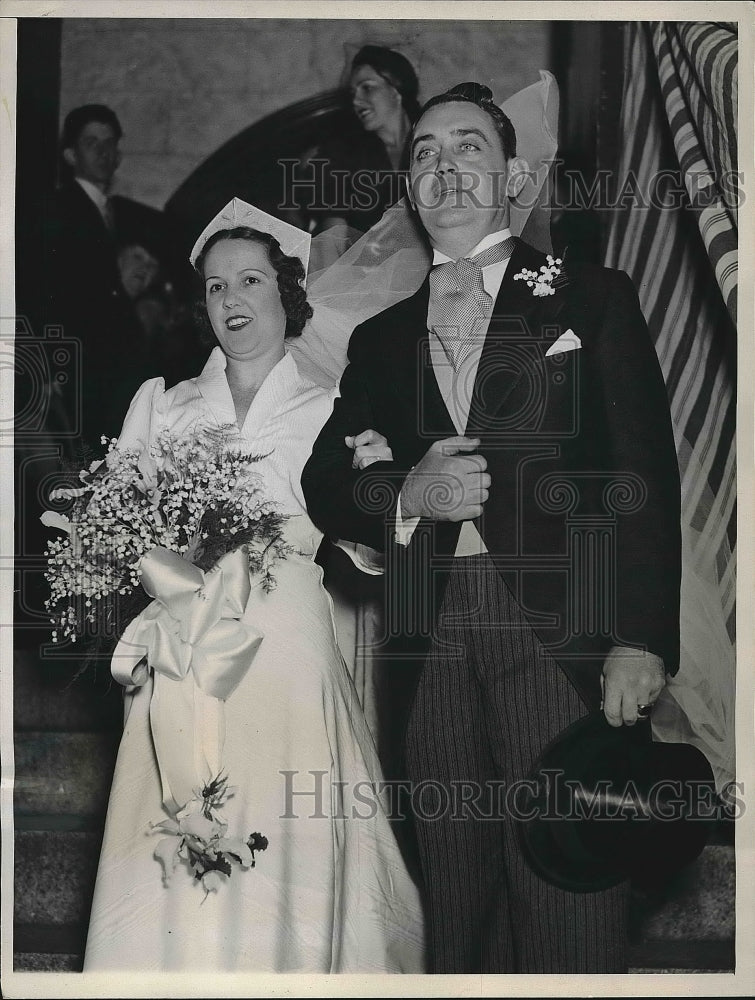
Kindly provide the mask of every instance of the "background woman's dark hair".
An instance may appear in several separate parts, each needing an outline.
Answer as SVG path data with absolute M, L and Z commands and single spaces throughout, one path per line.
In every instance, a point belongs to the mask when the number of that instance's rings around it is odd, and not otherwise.
M 420 110 L 418 99 L 419 82 L 415 71 L 409 60 L 396 51 L 376 45 L 366 45 L 359 50 L 352 61 L 351 72 L 363 65 L 369 66 L 399 92 L 403 107 L 412 123 L 418 118 Z
M 509 118 L 494 101 L 490 88 L 475 82 L 465 82 L 457 85 L 445 92 L 431 98 L 425 103 L 420 112 L 420 117 L 432 107 L 448 103 L 461 102 L 474 103 L 492 119 L 502 144 L 504 156 L 508 160 L 516 156 L 516 135 L 514 127 Z
M 199 277 L 203 278 L 204 263 L 209 252 L 216 244 L 224 240 L 237 239 L 256 243 L 266 248 L 270 262 L 276 273 L 281 302 L 287 318 L 285 337 L 295 337 L 301 335 L 306 322 L 314 313 L 307 300 L 303 282 L 306 274 L 300 258 L 283 254 L 278 240 L 269 234 L 249 227 L 241 226 L 216 232 L 205 243 L 195 262 L 195 269 Z M 204 285 L 197 300 L 195 314 L 199 327 L 200 338 L 205 346 L 217 344 L 206 310 Z

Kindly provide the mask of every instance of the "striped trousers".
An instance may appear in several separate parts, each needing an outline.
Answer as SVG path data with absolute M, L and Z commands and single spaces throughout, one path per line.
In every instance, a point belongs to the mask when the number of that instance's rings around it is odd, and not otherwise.
M 438 973 L 605 973 L 626 972 L 627 884 L 597 893 L 568 893 L 538 878 L 522 854 L 514 821 L 501 806 L 501 789 L 526 776 L 544 746 L 561 730 L 587 712 L 581 700 L 556 662 L 544 649 L 487 555 L 455 558 L 429 654 L 420 677 L 407 728 L 406 745 L 408 776 L 412 784 L 412 803 L 426 895 L 431 971 Z M 488 797 L 477 792 L 487 786 L 499 792 Z

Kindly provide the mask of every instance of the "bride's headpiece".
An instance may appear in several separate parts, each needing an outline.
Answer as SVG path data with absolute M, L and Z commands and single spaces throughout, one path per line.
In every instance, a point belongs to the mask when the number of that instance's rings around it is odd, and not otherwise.
M 208 239 L 217 232 L 244 226 L 267 233 L 277 239 L 283 254 L 300 258 L 306 276 L 310 255 L 311 237 L 309 233 L 274 217 L 238 198 L 234 197 L 210 222 L 201 233 L 194 245 L 189 258 L 192 266 L 196 266 L 196 261 Z

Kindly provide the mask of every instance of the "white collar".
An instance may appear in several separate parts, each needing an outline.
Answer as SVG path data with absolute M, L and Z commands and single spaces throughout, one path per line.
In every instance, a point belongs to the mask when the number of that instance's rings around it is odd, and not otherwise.
M 277 411 L 283 403 L 313 385 L 300 374 L 294 356 L 288 350 L 282 359 L 274 365 L 259 388 L 249 409 L 241 431 L 250 423 L 250 417 L 259 413 L 271 415 Z M 227 358 L 218 345 L 212 351 L 201 373 L 196 379 L 196 386 L 219 424 L 236 424 L 236 413 L 226 375 Z
M 486 249 L 496 245 L 511 237 L 511 232 L 508 227 L 494 233 L 487 234 L 471 251 L 464 255 L 466 258 L 470 258 Z M 433 255 L 433 265 L 441 263 L 446 263 L 454 260 L 442 252 L 434 248 Z
M 108 201 L 108 196 L 98 187 L 86 179 L 79 177 L 74 178 L 88 196 L 94 203 L 100 212 L 103 213 Z

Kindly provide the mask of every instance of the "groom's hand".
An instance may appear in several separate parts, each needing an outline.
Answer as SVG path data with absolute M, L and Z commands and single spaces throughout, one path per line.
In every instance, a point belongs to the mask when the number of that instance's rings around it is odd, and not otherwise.
M 658 655 L 632 647 L 612 646 L 604 663 L 601 679 L 604 715 L 611 726 L 617 727 L 624 725 L 634 725 L 641 716 L 638 712 L 638 706 L 653 706 L 665 685 L 665 673 L 663 661 Z
M 444 521 L 457 521 L 470 520 L 480 516 L 484 505 L 488 498 L 491 481 L 485 457 L 471 453 L 480 446 L 480 439 L 457 436 L 435 442 L 406 478 L 400 496 L 402 518 L 424 517 Z

